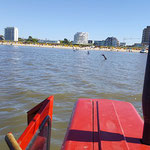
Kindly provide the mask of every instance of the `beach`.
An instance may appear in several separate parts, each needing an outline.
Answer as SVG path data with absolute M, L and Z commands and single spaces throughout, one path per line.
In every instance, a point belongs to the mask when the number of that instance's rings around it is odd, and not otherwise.
M 81 50 L 94 50 L 103 51 L 107 51 L 122 52 L 138 52 L 139 54 L 140 50 L 141 49 L 129 48 L 123 48 L 113 47 L 107 48 L 101 47 L 103 48 L 91 46 L 84 47 L 74 46 L 63 45 L 65 46 L 61 45 L 55 45 L 41 44 L 37 43 L 39 44 L 27 44 L 16 42 L 0 42 L 0 45 L 6 45 L 21 46 L 36 47 L 41 47 L 50 48 L 65 49 Z

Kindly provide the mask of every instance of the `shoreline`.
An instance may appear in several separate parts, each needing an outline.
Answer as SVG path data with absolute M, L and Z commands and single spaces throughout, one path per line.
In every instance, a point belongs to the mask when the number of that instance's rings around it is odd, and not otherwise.
M 68 46 L 56 45 L 58 46 L 54 45 L 48 45 L 42 44 L 44 45 L 39 44 L 41 45 L 37 44 L 25 44 L 21 43 L 9 42 L 0 42 L 0 45 L 6 45 L 21 46 L 35 47 L 48 48 L 52 48 L 65 49 L 80 50 L 90 50 L 103 51 L 107 51 L 122 52 L 135 52 L 137 53 L 138 52 L 139 54 L 140 50 L 138 49 L 133 49 L 131 48 L 132 49 L 126 48 L 128 49 L 122 48 L 98 48 L 87 46 L 89 47 L 76 47 Z

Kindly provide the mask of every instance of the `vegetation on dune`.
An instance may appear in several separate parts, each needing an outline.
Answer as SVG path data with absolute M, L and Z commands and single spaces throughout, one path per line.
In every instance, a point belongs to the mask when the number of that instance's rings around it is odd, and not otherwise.
M 61 44 L 64 45 L 62 44 L 68 45 L 72 45 L 72 41 L 70 41 L 66 38 L 63 39 L 65 40 L 60 40 L 60 44 Z
M 27 40 L 26 41 L 26 42 L 30 42 L 37 43 L 38 41 L 38 39 L 34 38 L 31 37 L 33 36 L 29 36 Z
M 60 43 L 39 43 L 39 39 L 35 38 L 34 38 L 31 36 L 29 36 L 28 39 L 24 39 L 19 37 L 18 40 L 18 42 L 10 41 L 6 41 L 4 40 L 0 42 L 5 43 L 7 43 L 8 42 L 12 44 L 14 43 L 17 44 L 17 43 L 20 44 L 31 44 L 45 46 L 43 45 L 52 46 L 62 46 L 69 47 L 84 48 L 90 47 L 93 48 L 97 48 L 104 49 L 102 48 L 106 49 L 105 48 L 112 50 L 111 51 L 116 49 L 120 49 L 131 50 L 129 49 L 136 50 L 141 50 L 142 48 L 142 47 L 126 46 L 121 47 L 105 46 L 97 46 L 93 44 L 92 45 L 90 44 L 82 45 L 84 44 L 72 44 L 74 43 L 66 38 L 63 39 L 65 40 L 60 40 Z

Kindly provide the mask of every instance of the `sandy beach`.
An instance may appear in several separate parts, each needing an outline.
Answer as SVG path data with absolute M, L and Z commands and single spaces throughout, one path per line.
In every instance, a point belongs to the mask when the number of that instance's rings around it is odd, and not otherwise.
M 81 50 L 92 50 L 107 51 L 122 52 L 138 52 L 139 54 L 140 50 L 138 49 L 129 48 L 131 49 L 127 48 L 100 48 L 91 46 L 85 47 L 81 47 L 69 46 L 65 45 L 67 46 L 60 45 L 56 45 L 40 44 L 25 44 L 17 42 L 0 42 L 0 45 L 6 45 L 21 46 L 40 47 L 51 48 L 66 49 Z

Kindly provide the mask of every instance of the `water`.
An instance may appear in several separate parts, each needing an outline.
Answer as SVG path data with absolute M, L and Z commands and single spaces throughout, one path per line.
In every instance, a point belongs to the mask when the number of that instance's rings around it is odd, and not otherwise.
M 54 105 L 53 123 L 52 132 L 51 149 L 55 150 L 60 149 L 70 117 L 74 103 L 79 98 L 98 98 L 113 99 L 131 102 L 140 114 L 142 117 L 141 100 L 144 76 L 147 54 L 120 52 L 116 52 L 90 51 L 90 55 L 87 55 L 87 50 L 78 51 L 74 52 L 73 50 L 26 47 L 17 47 L 0 45 L 0 144 L 2 149 L 7 149 L 4 139 L 5 134 L 11 130 L 17 139 L 25 128 L 27 123 L 26 114 L 27 111 L 50 95 L 54 95 L 55 100 Z M 101 55 L 103 53 L 107 56 L 107 61 Z

